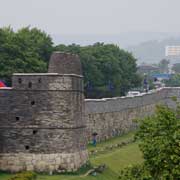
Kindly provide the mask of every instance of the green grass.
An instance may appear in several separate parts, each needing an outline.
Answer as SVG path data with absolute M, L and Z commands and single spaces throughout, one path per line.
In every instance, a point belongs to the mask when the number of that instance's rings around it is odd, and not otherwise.
M 82 180 L 80 179 L 85 180 L 117 180 L 118 175 L 110 169 L 108 168 L 102 173 L 104 174 L 99 174 L 96 176 L 90 176 L 82 177 L 77 175 L 71 176 L 73 175 L 51 175 L 53 176 L 45 175 L 38 175 L 38 176 L 37 180 Z M 0 180 L 8 180 L 12 175 L 0 173 Z
M 103 164 L 104 163 L 112 170 L 117 173 L 125 167 L 126 167 L 129 165 L 140 163 L 144 162 L 143 161 L 142 155 L 140 151 L 137 143 L 131 143 L 119 149 L 117 149 L 111 152 L 104 154 L 93 157 L 92 156 L 90 160 L 93 165 Z
M 117 180 L 118 175 L 110 169 L 108 167 L 104 172 L 103 174 L 99 174 L 96 176 L 88 176 L 84 177 L 75 175 L 76 176 L 63 175 L 65 176 L 61 175 L 52 175 L 54 176 L 40 175 L 38 176 L 38 180 L 82 180 L 80 179 L 85 180 Z
M 134 137 L 135 132 L 130 132 L 122 136 L 112 138 L 103 142 L 99 143 L 98 142 L 96 147 L 94 147 L 94 146 L 90 144 L 88 145 L 88 149 L 89 151 L 94 150 L 99 150 L 106 147 L 107 146 L 108 146 L 122 142 L 135 138 Z
M 9 178 L 10 176 L 11 178 L 11 175 L 3 173 L 0 172 L 0 180 L 8 180 Z
M 131 143 L 120 148 L 117 148 L 110 151 L 105 152 L 105 153 L 93 155 L 90 156 L 90 161 L 93 166 L 96 166 L 100 164 L 107 164 L 107 169 L 101 174 L 96 175 L 98 176 L 91 176 L 83 177 L 83 175 L 55 175 L 51 176 L 45 175 L 38 175 L 38 180 L 90 180 L 117 180 L 118 174 L 118 172 L 128 165 L 133 164 L 142 163 L 143 160 L 142 155 L 138 147 L 137 141 L 136 143 Z M 123 136 L 110 139 L 110 140 L 100 143 L 98 143 L 96 147 L 89 145 L 88 148 L 89 151 L 95 150 L 99 150 L 108 146 L 133 139 L 134 133 L 134 131 Z M 0 173 L 0 180 L 8 180 L 8 178 L 12 176 L 10 174 Z

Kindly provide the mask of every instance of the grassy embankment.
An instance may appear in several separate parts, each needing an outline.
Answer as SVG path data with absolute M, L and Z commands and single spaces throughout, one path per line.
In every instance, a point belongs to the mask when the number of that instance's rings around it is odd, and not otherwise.
M 142 155 L 138 147 L 138 146 L 137 142 L 133 142 L 126 145 L 120 146 L 122 147 L 117 147 L 113 148 L 114 146 L 115 145 L 132 140 L 134 133 L 130 133 L 120 137 L 113 138 L 109 140 L 98 144 L 97 147 L 93 147 L 90 145 L 88 146 L 88 150 L 92 152 L 98 152 L 93 155 L 90 156 L 90 161 L 93 166 L 96 166 L 100 164 L 105 164 L 107 165 L 107 169 L 101 174 L 97 174 L 97 176 L 89 176 L 83 177 L 83 175 L 51 175 L 53 176 L 45 175 L 38 175 L 38 180 L 81 180 L 79 179 L 86 180 L 116 180 L 118 176 L 119 171 L 123 169 L 125 167 L 131 164 L 135 164 L 140 163 L 143 161 Z M 8 178 L 12 176 L 10 174 L 6 174 L 0 173 L 0 180 L 8 180 Z

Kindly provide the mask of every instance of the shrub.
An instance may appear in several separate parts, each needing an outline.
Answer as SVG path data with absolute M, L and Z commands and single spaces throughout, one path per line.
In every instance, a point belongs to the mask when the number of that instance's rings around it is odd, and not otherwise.
M 180 179 L 180 117 L 180 107 L 177 102 L 177 109 L 175 110 L 171 109 L 166 106 L 157 106 L 156 114 L 150 117 L 146 117 L 143 121 L 140 122 L 139 130 L 136 137 L 140 140 L 140 149 L 143 153 L 144 159 L 144 164 L 146 168 L 150 173 L 152 177 L 156 180 L 165 180 L 167 179 L 172 180 L 176 180 Z
M 36 180 L 37 175 L 36 174 L 36 173 L 28 171 L 29 172 L 24 172 L 15 174 L 14 176 L 9 179 L 10 180 Z
M 135 166 L 130 166 L 121 171 L 119 177 L 120 180 L 153 180 L 153 179 L 150 174 L 148 170 L 146 170 L 146 168 L 142 165 L 133 165 Z
M 180 103 L 177 102 L 177 98 L 172 98 L 177 104 L 177 109 L 171 109 L 166 106 L 157 106 L 156 112 L 153 116 L 147 117 L 143 120 L 139 120 L 139 129 L 136 136 L 140 143 L 140 149 L 143 153 L 144 159 L 144 163 L 141 165 L 129 167 L 120 172 L 119 180 L 180 180 Z

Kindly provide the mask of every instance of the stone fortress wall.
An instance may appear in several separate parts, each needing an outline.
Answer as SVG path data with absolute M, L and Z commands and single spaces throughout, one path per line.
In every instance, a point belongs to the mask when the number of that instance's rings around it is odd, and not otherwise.
M 92 139 L 92 133 L 98 133 L 97 139 L 100 141 L 111 138 L 111 137 L 120 135 L 128 132 L 136 128 L 136 124 L 133 119 L 142 118 L 153 114 L 155 110 L 156 104 L 166 104 L 171 107 L 175 107 L 175 102 L 172 101 L 171 97 L 176 96 L 178 99 L 180 96 L 180 88 L 163 88 L 158 90 L 152 91 L 146 94 L 144 93 L 140 95 L 132 97 L 119 97 L 99 99 L 85 99 L 85 117 L 87 125 L 87 139 L 90 140 Z
M 78 57 L 70 54 L 54 53 L 51 58 L 49 68 L 49 73 L 39 74 L 14 74 L 12 80 L 12 88 L 0 89 L 0 170 L 18 172 L 16 171 L 29 170 L 43 172 L 58 171 L 56 172 L 67 171 L 75 171 L 87 161 L 88 155 L 86 148 L 85 130 L 84 111 L 84 102 L 83 85 L 80 64 Z M 63 74 L 61 74 L 60 64 L 63 64 L 64 68 Z M 66 65 L 68 69 L 67 75 L 65 71 Z M 72 59 L 74 62 L 73 66 L 71 63 Z
M 48 73 L 18 74 L 14 74 L 12 80 L 12 88 L 8 88 L 0 89 L 0 170 L 15 172 L 25 170 L 29 170 L 41 172 L 50 172 L 75 171 L 85 163 L 88 159 L 88 154 L 86 149 L 87 139 L 91 140 L 93 132 L 98 132 L 98 140 L 104 140 L 114 136 L 120 135 L 136 128 L 136 123 L 133 122 L 133 119 L 142 117 L 153 114 L 155 109 L 155 104 L 162 103 L 174 108 L 175 104 L 171 99 L 172 96 L 180 97 L 180 88 L 165 88 L 137 96 L 133 97 L 120 97 L 100 99 L 88 99 L 84 100 L 81 64 L 79 58 L 75 55 L 55 52 L 51 57 Z

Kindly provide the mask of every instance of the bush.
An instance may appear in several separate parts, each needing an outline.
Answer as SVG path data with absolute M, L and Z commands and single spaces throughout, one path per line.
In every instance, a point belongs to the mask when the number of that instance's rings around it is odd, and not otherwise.
M 166 106 L 157 106 L 155 115 L 151 116 L 139 121 L 139 129 L 135 137 L 140 141 L 140 149 L 143 153 L 144 159 L 144 163 L 141 165 L 129 167 L 120 172 L 119 180 L 180 180 L 180 105 L 177 101 L 177 98 L 174 97 L 171 99 L 177 102 L 177 108 L 175 109 L 171 109 Z
M 146 168 L 150 173 L 152 177 L 156 180 L 165 180 L 167 179 L 172 180 L 176 180 L 180 179 L 180 117 L 180 107 L 177 102 L 177 109 L 175 110 L 171 109 L 166 106 L 157 106 L 156 114 L 150 117 L 146 117 L 143 121 L 140 121 L 139 132 L 138 130 L 137 137 L 140 141 L 140 149 L 143 153 L 144 159 L 144 164 Z
M 133 165 L 135 166 L 131 166 L 126 168 L 120 172 L 119 179 L 122 180 L 153 180 L 153 179 L 150 174 L 148 170 L 146 170 L 146 168 L 142 165 Z
M 9 180 L 36 180 L 37 175 L 35 174 L 37 173 L 31 172 L 21 172 L 23 173 L 19 173 L 10 178 Z

